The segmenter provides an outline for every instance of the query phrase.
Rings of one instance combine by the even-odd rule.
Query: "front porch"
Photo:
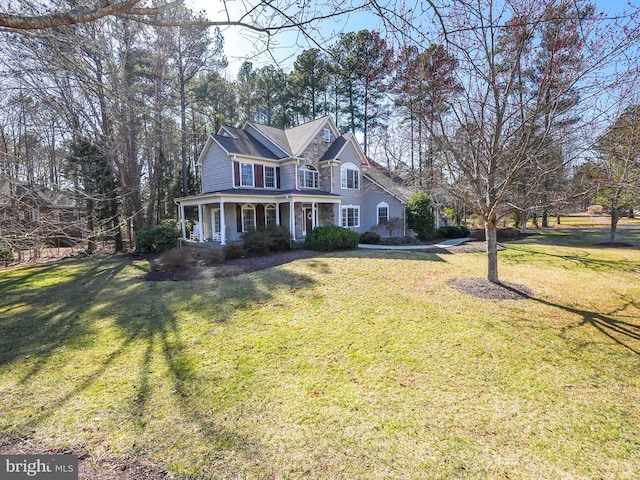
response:
[[[250,229],[265,227],[269,225],[282,225],[287,227],[294,242],[302,239],[318,225],[339,225],[341,198],[333,194],[293,192],[282,193],[264,192],[241,193],[234,191],[199,195],[177,199],[179,221],[182,229],[182,242],[209,243],[223,246],[230,242],[242,240],[242,234]],[[187,232],[185,207],[197,207],[197,220],[192,230]]]

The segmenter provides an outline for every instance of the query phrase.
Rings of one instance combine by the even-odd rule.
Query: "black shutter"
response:
[[[264,186],[263,173],[263,167],[262,165],[254,164],[254,171],[255,187],[258,188],[263,188]]]
[[[267,226],[265,224],[265,209],[264,205],[260,204],[259,203],[256,207],[256,224],[258,228]]]
[[[236,203],[236,212],[237,228],[237,232],[242,232],[242,210],[240,205]]]

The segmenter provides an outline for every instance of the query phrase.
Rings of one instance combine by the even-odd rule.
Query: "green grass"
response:
[[[484,276],[484,254],[445,255],[404,252],[356,251],[324,255],[256,273],[221,280],[153,283],[139,279],[150,265],[116,258],[62,263],[1,271],[0,281],[0,430],[52,447],[69,447],[99,456],[132,457],[162,466],[185,478],[314,478],[386,479],[583,478],[632,479],[640,477],[640,410],[640,250],[594,247],[607,231],[578,234],[555,230],[514,243],[499,256],[502,280],[531,288],[534,297],[524,301],[486,301],[459,293],[448,285],[450,279]],[[620,240],[640,244],[639,230],[624,230]]]

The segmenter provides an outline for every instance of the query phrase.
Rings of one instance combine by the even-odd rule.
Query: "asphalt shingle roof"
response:
[[[230,153],[277,160],[285,157],[277,155],[261,143],[242,129],[231,127],[225,127],[232,134],[237,138],[220,135],[213,135],[213,137],[224,149]]]

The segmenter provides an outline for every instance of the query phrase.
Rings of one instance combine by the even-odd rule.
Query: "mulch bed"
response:
[[[491,282],[485,278],[473,278],[465,279],[453,280],[449,282],[450,286],[466,294],[485,299],[498,300],[522,300],[530,298],[532,294],[531,290],[524,286],[503,282],[496,284]]]
[[[69,454],[78,456],[78,480],[176,480],[177,478],[169,473],[159,469],[154,465],[147,465],[135,459],[125,461],[108,458],[95,458],[84,452],[70,450],[48,449],[27,439],[11,437],[0,432],[0,455],[48,455]]]
[[[634,247],[634,245],[628,243],[622,242],[601,242],[603,243],[598,243],[595,245],[600,246],[614,248],[625,248]]]
[[[280,252],[276,254],[261,256],[247,256],[242,258],[227,260],[221,263],[208,266],[193,265],[174,270],[153,270],[144,275],[144,279],[150,281],[180,281],[219,278],[229,277],[265,269],[277,266],[291,262],[295,260],[313,257],[318,255],[318,252],[297,248],[291,250]]]

